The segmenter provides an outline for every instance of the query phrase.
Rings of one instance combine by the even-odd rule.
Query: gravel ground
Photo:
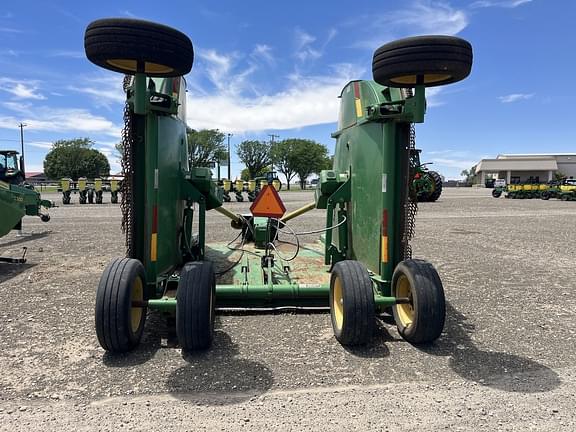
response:
[[[493,199],[487,189],[446,189],[438,202],[420,204],[414,243],[415,257],[431,260],[443,280],[448,304],[446,330],[434,345],[420,349],[402,341],[389,319],[381,321],[372,346],[346,350],[334,340],[327,313],[304,314],[218,315],[214,347],[206,353],[182,358],[173,333],[157,315],[150,314],[142,345],[132,354],[110,357],[97,344],[93,321],[95,289],[102,271],[111,258],[123,254],[123,238],[119,226],[119,206],[64,206],[51,210],[52,219],[47,225],[34,218],[25,218],[25,230],[36,233],[33,237],[19,238],[13,233],[0,240],[0,255],[19,255],[22,246],[28,246],[28,264],[18,266],[0,263],[0,419],[0,430],[137,430],[166,428],[170,430],[442,430],[575,430],[576,382],[576,306],[574,276],[576,202]],[[222,216],[211,211],[207,226],[208,242],[226,242],[236,235]],[[324,212],[316,210],[294,221],[294,228],[301,231],[323,227]],[[289,211],[314,200],[311,192],[282,193]],[[250,203],[226,203],[232,211],[245,211]],[[58,194],[44,196],[60,202]]]

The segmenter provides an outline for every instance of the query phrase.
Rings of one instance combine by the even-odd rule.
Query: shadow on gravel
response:
[[[222,405],[238,403],[259,395],[270,389],[274,381],[271,370],[262,363],[240,358],[238,356],[239,351],[227,333],[221,330],[215,332],[213,345],[207,352],[189,354],[183,357],[188,364],[171,372],[166,385],[169,390],[176,398],[206,405]]]
[[[430,354],[450,357],[449,364],[452,369],[463,378],[487,386],[510,392],[531,393],[551,391],[561,385],[561,380],[553,370],[530,359],[512,354],[502,352],[482,351],[475,346],[470,337],[475,329],[473,325],[466,322],[467,318],[447,302],[447,318],[445,330],[446,334],[432,345],[418,349]]]
[[[388,331],[380,320],[376,320],[376,326],[373,338],[368,345],[354,346],[342,346],[346,351],[355,356],[362,358],[377,359],[387,357],[391,354],[386,344],[388,343],[397,341]]]
[[[38,233],[32,233],[32,235],[26,235],[10,241],[5,243],[0,244],[0,248],[5,248],[17,245],[26,242],[39,239],[44,238],[52,234],[52,231],[48,230],[50,231],[46,231]]]
[[[162,339],[167,340],[167,347],[172,348],[177,346],[177,338],[173,326],[170,326],[165,317],[155,311],[149,311],[146,319],[146,323],[142,340],[137,348],[127,353],[119,354],[114,354],[106,352],[102,355],[103,362],[107,367],[120,368],[131,367],[143,364],[151,360],[162,346]]]
[[[0,263],[0,283],[7,281],[15,277],[29,269],[34,267],[37,264],[31,263],[20,264],[4,263]],[[13,257],[18,257],[17,255]]]

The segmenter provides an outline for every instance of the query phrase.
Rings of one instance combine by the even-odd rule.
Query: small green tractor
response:
[[[0,237],[4,236],[12,230],[21,230],[22,226],[22,220],[24,216],[38,216],[44,222],[50,221],[50,216],[42,209],[53,207],[52,201],[42,200],[39,193],[24,184],[25,176],[23,172],[20,168],[22,160],[18,156],[18,152],[10,150],[0,152]],[[0,257],[0,262],[21,263],[25,262],[25,258],[10,258]]]
[[[411,152],[413,171],[411,186],[412,192],[415,195],[418,202],[436,202],[442,193],[442,178],[438,172],[427,169],[427,165],[433,164],[431,162],[427,163],[420,163],[420,149],[416,149]]]
[[[390,311],[403,338],[412,343],[430,343],[440,336],[445,322],[445,299],[441,280],[431,263],[413,258],[410,240],[414,232],[417,204],[410,191],[416,167],[413,156],[415,151],[414,124],[423,122],[426,108],[425,88],[461,81],[471,72],[472,46],[462,39],[446,36],[420,36],[387,43],[375,52],[372,67],[374,80],[354,80],[344,85],[341,95],[334,161],[332,169],[321,171],[314,202],[287,214],[272,185],[266,184],[251,206],[252,214],[236,214],[223,207],[223,193],[206,167],[189,167],[186,140],[186,83],[183,77],[192,69],[193,45],[185,34],[166,26],[142,20],[110,18],[98,20],[87,26],[84,42],[87,58],[98,66],[125,74],[126,107],[124,111],[122,221],[126,236],[127,255],[112,260],[101,276],[96,295],[95,324],[100,346],[113,353],[131,350],[140,342],[148,309],[173,315],[179,344],[184,352],[207,349],[212,343],[215,313],[221,309],[329,308],[335,337],[343,346],[369,343],[375,330],[377,314]],[[323,243],[318,249],[298,247],[301,234],[287,223],[313,208],[326,210]],[[238,230],[236,253],[224,245],[206,244],[206,226],[212,210],[229,217],[232,227]],[[293,236],[297,247],[291,258],[277,240],[279,233]],[[226,274],[227,283],[217,283],[217,277]]]

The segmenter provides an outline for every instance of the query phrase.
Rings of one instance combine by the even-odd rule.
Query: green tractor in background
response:
[[[53,206],[52,202],[46,200],[42,200],[39,193],[24,185],[25,175],[22,169],[22,158],[18,157],[18,152],[11,150],[2,150],[0,156],[0,237],[4,236],[14,229],[21,230],[23,216],[39,216],[44,223],[50,220],[49,214],[42,212],[42,207],[49,208]],[[25,258],[6,258],[0,257],[0,262],[21,263],[25,262]]]
[[[413,170],[411,186],[411,192],[416,198],[418,202],[433,202],[437,201],[441,194],[442,190],[442,178],[438,172],[429,170],[426,166],[431,164],[431,162],[422,164],[419,157],[421,150],[419,149],[415,149],[411,151],[411,155]]]
[[[24,173],[21,168],[23,164],[22,158],[17,156],[20,154],[14,150],[0,150],[0,181],[15,185],[20,185],[24,183],[25,177]]]

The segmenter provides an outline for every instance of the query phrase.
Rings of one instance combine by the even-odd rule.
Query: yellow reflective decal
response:
[[[384,263],[388,263],[389,258],[388,255],[388,237],[386,236],[382,236],[381,249],[381,261]]]
[[[153,233],[151,237],[150,259],[150,261],[155,262],[157,261],[157,233]]]
[[[362,117],[363,114],[362,109],[361,100],[359,99],[355,99],[355,101],[356,113],[357,117]]]

